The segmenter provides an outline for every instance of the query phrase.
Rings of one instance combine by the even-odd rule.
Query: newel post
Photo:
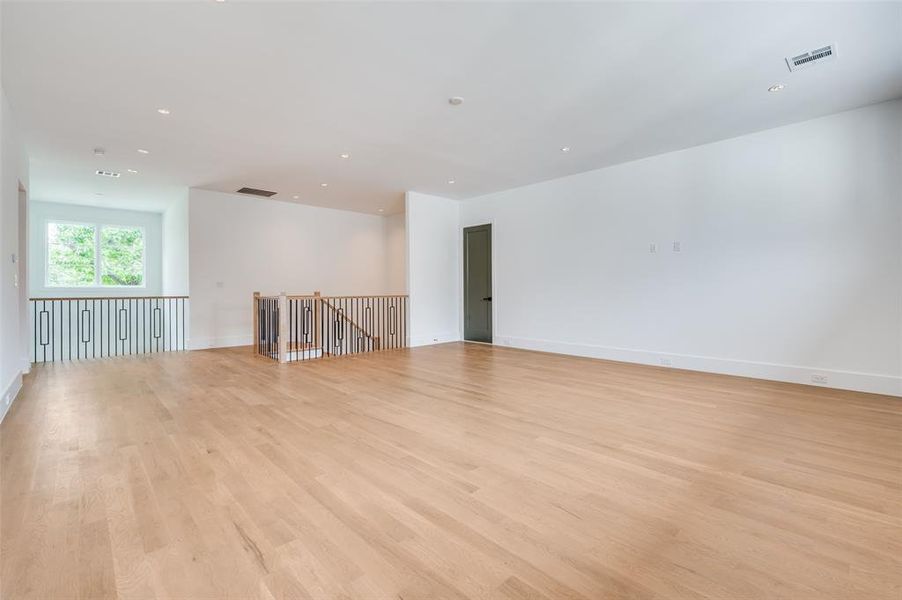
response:
[[[284,363],[288,362],[288,351],[289,329],[288,319],[289,314],[287,294],[284,292],[280,292],[278,301],[279,317],[278,342],[279,362]]]
[[[259,322],[259,302],[260,292],[256,290],[253,294],[252,306],[253,308],[253,335],[252,342],[254,354],[258,354],[260,347]]]
[[[321,291],[314,291],[313,295],[314,297],[314,321],[313,325],[314,329],[314,348],[319,348],[322,353],[321,338],[321,326],[322,312]]]

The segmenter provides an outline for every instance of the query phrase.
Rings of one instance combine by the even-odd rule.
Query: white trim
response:
[[[828,369],[806,366],[778,364],[754,361],[670,353],[645,350],[496,335],[495,345],[561,354],[690,370],[809,385],[813,385],[811,377],[815,374],[828,376],[829,384],[817,386],[897,396],[902,397],[902,377],[893,375]],[[669,359],[670,365],[662,365],[662,359]]]
[[[2,395],[0,395],[0,424],[2,422],[18,395],[22,388],[22,372],[20,371],[15,374],[12,380],[4,389]]]
[[[253,340],[252,335],[235,335],[231,336],[206,338],[192,338],[188,340],[187,346],[189,350],[198,350],[246,346],[252,346]],[[461,341],[461,337],[459,332],[441,332],[439,333],[408,337],[407,341],[409,347],[425,346],[453,342]]]
[[[253,346],[253,334],[249,335],[237,335],[221,337],[197,338],[188,338],[186,347],[190,350],[201,350],[215,348],[222,348],[242,346]]]
[[[451,342],[456,342],[461,340],[460,332],[441,332],[424,335],[412,336],[408,338],[408,346],[413,347],[426,346]]]

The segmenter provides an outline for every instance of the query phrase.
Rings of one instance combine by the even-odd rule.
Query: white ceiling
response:
[[[278,199],[369,212],[400,210],[405,189],[465,198],[755,131],[902,96],[902,3],[835,3],[299,3],[202,0],[195,2],[3,2],[2,81],[32,158],[32,198],[161,210],[188,185],[230,192],[244,185],[279,191]],[[836,61],[789,74],[784,56],[836,42]],[[118,181],[92,174],[98,167],[124,173]],[[787,86],[782,93],[767,93],[767,87],[779,81]],[[453,108],[446,99],[459,94],[466,102]],[[91,153],[96,145],[107,149],[101,160]],[[171,116],[158,115],[157,107],[170,108]]]

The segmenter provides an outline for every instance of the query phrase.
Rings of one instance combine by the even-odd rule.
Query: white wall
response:
[[[28,159],[15,126],[12,114],[5,95],[0,87],[0,421],[4,417],[21,386],[22,374],[29,369],[27,340],[21,337],[21,321],[24,316],[20,308],[21,290],[18,286],[18,269],[26,257],[20,255],[20,229],[19,184],[29,189]],[[16,262],[11,259],[15,254]]]
[[[377,294],[394,292],[387,277],[387,244],[384,217],[191,188],[189,192],[190,346],[194,349],[251,344],[252,335],[252,292],[267,293],[311,293],[318,290],[325,295]]]
[[[393,293],[406,293],[407,289],[406,266],[406,235],[405,224],[406,216],[404,212],[384,217],[386,248],[386,274],[388,290]]]
[[[32,201],[30,203],[29,234],[29,247],[31,259],[29,263],[29,281],[32,297],[42,297],[116,296],[160,295],[162,291],[162,217],[160,213],[112,209],[70,204]],[[46,255],[46,223],[53,220],[59,220],[102,224],[142,226],[145,232],[145,287],[49,287],[45,285]]]
[[[406,198],[407,272],[407,288],[409,296],[410,346],[460,340],[459,314],[461,309],[461,288],[459,275],[461,236],[459,229],[459,202],[450,199],[408,191]]]
[[[812,383],[812,375],[826,375],[829,386],[902,395],[902,101],[895,101],[462,202],[460,227],[493,222],[495,341],[519,347],[629,361],[805,383]],[[412,262],[438,261],[446,269],[443,253],[460,246],[457,234],[444,248],[428,248],[428,256],[410,257]],[[672,252],[672,242],[680,241],[682,252]],[[649,244],[658,243],[658,254],[649,253]],[[430,233],[413,231],[411,238]]]
[[[189,225],[188,191],[186,188],[184,196],[173,201],[162,216],[162,295],[187,295],[189,291],[189,246],[188,241]]]

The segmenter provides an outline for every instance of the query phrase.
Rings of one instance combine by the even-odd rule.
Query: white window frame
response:
[[[46,218],[43,225],[44,273],[44,284],[46,288],[61,289],[77,289],[81,290],[92,289],[145,289],[147,285],[147,232],[145,226],[114,223],[77,221],[62,219]],[[50,224],[74,225],[94,228],[94,265],[95,271],[93,285],[55,285],[50,282],[50,267],[49,228]],[[105,227],[124,229],[139,229],[142,233],[142,285],[109,285],[101,283],[102,279],[102,254],[100,240],[101,230]]]

